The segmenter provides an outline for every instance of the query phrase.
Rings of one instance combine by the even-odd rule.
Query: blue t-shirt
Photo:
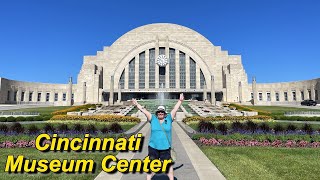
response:
[[[160,122],[156,116],[157,115],[152,114],[152,117],[150,122],[151,126],[151,134],[149,142],[149,146],[155,149],[160,150],[164,150],[169,149],[172,142],[172,118],[171,114],[168,114],[164,119],[163,123],[161,124],[160,124]],[[164,133],[161,127],[161,126],[162,124],[162,126],[166,133]],[[166,135],[167,134],[170,144],[168,141]]]

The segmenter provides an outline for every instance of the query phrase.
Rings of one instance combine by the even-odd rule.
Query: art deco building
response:
[[[293,82],[258,84],[253,80],[252,84],[248,84],[248,78],[241,61],[241,55],[230,55],[219,46],[214,45],[202,35],[189,28],[174,24],[161,23],[145,25],[132,30],[123,35],[110,46],[106,46],[94,56],[84,56],[82,67],[78,75],[77,84],[73,84],[71,78],[68,84],[52,84],[24,82],[0,78],[0,103],[45,103],[57,105],[64,105],[90,103],[114,104],[134,98],[155,99],[160,91],[166,92],[166,98],[177,98],[182,91],[187,99],[209,100],[212,104],[217,101],[262,104],[278,104],[299,103],[305,99],[319,100],[320,84],[320,79]]]

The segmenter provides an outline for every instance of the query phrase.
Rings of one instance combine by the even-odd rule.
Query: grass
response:
[[[104,157],[108,154],[117,154],[113,152],[97,152],[91,153],[85,152],[81,153],[73,152],[49,152],[43,153],[34,148],[14,148],[12,149],[0,149],[0,153],[2,158],[0,158],[0,167],[2,167],[0,173],[0,179],[4,179],[8,180],[15,179],[33,179],[44,180],[48,179],[61,180],[69,180],[74,179],[81,180],[94,179],[101,171],[101,162]],[[46,160],[58,159],[62,160],[63,159],[92,159],[96,164],[96,168],[94,173],[85,174],[85,173],[66,174],[66,173],[57,174],[53,173],[43,174],[42,173],[32,174],[22,173],[24,174],[13,174],[15,173],[10,174],[4,171],[7,158],[5,158],[9,155],[14,155],[15,157],[18,155],[24,155],[26,159],[48,159]]]
[[[16,112],[39,112],[41,114],[51,114],[52,112],[64,109],[70,108],[72,106],[51,106],[49,107],[45,107],[31,108],[17,109],[11,110],[7,110],[5,111]]]
[[[275,106],[246,106],[244,107],[249,107],[249,108],[258,110],[267,111],[272,113],[272,115],[284,115],[285,112],[302,111],[320,111],[320,109],[315,109],[301,108],[291,107]]]
[[[231,180],[236,179],[267,179],[265,180],[274,179],[319,179],[320,168],[316,168],[320,166],[320,152],[318,149],[304,148],[277,148],[255,147],[201,147],[202,150],[212,162],[213,162],[226,178]]]

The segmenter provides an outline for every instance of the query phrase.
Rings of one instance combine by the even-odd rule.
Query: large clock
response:
[[[157,57],[157,61],[156,61],[159,66],[161,67],[165,67],[168,63],[168,61],[165,55],[160,55]]]

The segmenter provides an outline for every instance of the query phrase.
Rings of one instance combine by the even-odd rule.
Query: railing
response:
[[[311,116],[313,115],[320,116],[320,111],[297,111],[293,112],[285,112],[284,115],[287,116],[291,116],[298,115],[296,116],[307,115]]]
[[[38,112],[8,112],[4,111],[6,112],[0,112],[0,116],[24,116],[28,115],[37,116],[41,114]]]

